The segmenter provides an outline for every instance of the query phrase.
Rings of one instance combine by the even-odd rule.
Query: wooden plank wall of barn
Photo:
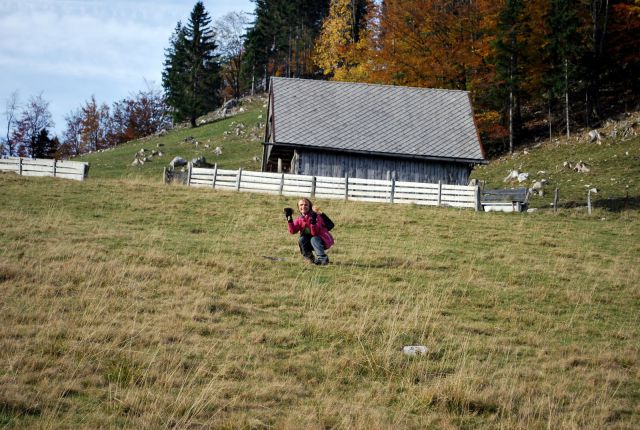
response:
[[[452,163],[424,160],[411,160],[384,158],[371,156],[360,156],[341,153],[302,151],[298,149],[293,161],[297,166],[297,174],[336,177],[344,177],[346,173],[350,177],[387,180],[387,172],[396,172],[396,180],[403,181],[436,183],[441,180],[443,184],[460,185],[467,185],[469,180],[470,166],[466,163]]]

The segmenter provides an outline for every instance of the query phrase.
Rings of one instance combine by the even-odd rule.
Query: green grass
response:
[[[8,428],[162,428],[166,427],[267,428],[634,428],[640,418],[638,345],[640,225],[637,210],[590,218],[575,212],[516,214],[477,213],[467,210],[331,201],[317,202],[337,223],[330,267],[309,267],[297,253],[296,237],[288,234],[280,211],[296,199],[169,186],[148,179],[95,179],[79,182],[1,174],[0,179],[0,283],[3,299],[0,303],[0,423]],[[426,344],[428,355],[408,358],[399,351],[406,344]],[[265,259],[264,255],[288,259],[280,263]]]
[[[244,114],[194,129],[180,129],[82,158],[92,165],[86,182],[0,174],[0,428],[487,428],[632,429],[640,419],[639,314],[640,213],[638,209],[638,139],[606,141],[599,145],[553,143],[492,162],[473,173],[491,186],[504,187],[502,179],[512,167],[532,173],[546,169],[551,188],[560,187],[562,210],[523,214],[479,213],[468,210],[322,200],[315,202],[337,222],[329,267],[306,266],[297,250],[296,237],[287,234],[281,208],[296,204],[293,198],[161,185],[161,171],[176,154],[188,159],[201,155],[225,168],[260,168],[251,158],[261,155],[259,123],[264,123],[263,100],[253,100]],[[165,157],[135,168],[129,165],[139,148],[157,149],[160,142]],[[599,187],[593,217],[585,214],[585,184]],[[561,170],[564,160],[592,163],[589,175]],[[399,349],[408,344],[424,344],[430,349],[426,356],[405,357]],[[235,136],[233,122],[246,124],[247,136]],[[208,150],[183,142],[189,136],[212,147]],[[533,206],[548,207],[549,197],[532,199]],[[215,159],[211,150],[223,145],[223,155]],[[623,206],[628,189],[630,205]]]

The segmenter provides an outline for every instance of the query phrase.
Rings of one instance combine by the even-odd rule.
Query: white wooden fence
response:
[[[466,186],[409,182],[390,180],[377,180],[346,177],[342,178],[273,173],[238,170],[224,170],[215,168],[196,168],[189,164],[187,184],[194,187],[205,187],[214,189],[242,191],[304,197],[377,202],[400,203],[468,208],[481,210],[479,186]]]
[[[88,173],[88,163],[72,161],[47,159],[36,159],[16,157],[12,157],[4,159],[0,159],[0,171],[7,171],[14,172],[20,175],[29,176],[51,176],[61,178],[78,180],[83,181],[86,177]]]

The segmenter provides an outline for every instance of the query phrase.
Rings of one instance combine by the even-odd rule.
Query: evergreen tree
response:
[[[545,81],[550,93],[550,100],[554,97],[560,97],[564,99],[564,112],[566,127],[566,136],[570,137],[570,94],[572,90],[572,84],[577,81],[578,71],[577,67],[580,62],[583,46],[579,31],[580,25],[576,12],[577,5],[575,0],[552,0],[550,10],[546,18],[546,23],[549,29],[546,54],[551,67]]]
[[[180,22],[178,22],[169,42],[169,46],[165,51],[165,56],[164,69],[162,75],[162,79],[166,102],[171,108],[173,120],[178,122],[186,119],[183,111],[177,107],[182,104],[184,91],[187,84],[186,57],[186,31]]]
[[[49,141],[48,132],[46,129],[42,129],[37,135],[34,140],[31,148],[32,152],[32,158],[45,158],[45,153],[49,145]]]
[[[49,136],[48,130],[44,127],[38,134],[33,143],[32,148],[32,158],[55,158],[56,153],[59,145],[59,141],[57,137],[51,138]]]
[[[256,0],[255,21],[247,33],[245,44],[245,53],[243,66],[244,74],[261,82],[266,86],[269,76],[308,77],[317,76],[318,72],[311,58],[314,46],[314,42],[321,29],[323,19],[328,15],[330,0]]]
[[[189,120],[192,127],[196,127],[196,120],[198,116],[205,114],[219,105],[218,91],[220,86],[220,78],[218,58],[215,54],[216,47],[215,36],[211,24],[211,20],[201,1],[194,6],[186,26],[182,26],[179,22],[170,42],[170,46],[165,55],[165,69],[163,73],[163,85],[169,106],[173,109],[173,116],[176,121]]]
[[[523,0],[507,0],[498,18],[496,38],[493,44],[494,51],[492,59],[496,69],[496,78],[500,84],[497,88],[498,96],[505,107],[509,132],[509,153],[513,152],[515,137],[520,134],[521,126],[521,88],[524,77],[523,63],[522,59],[525,46],[525,37],[528,32],[525,26],[524,7]]]

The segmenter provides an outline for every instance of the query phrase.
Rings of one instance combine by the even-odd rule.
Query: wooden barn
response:
[[[447,90],[273,77],[270,87],[262,166],[262,171],[321,176],[342,177],[346,176],[369,179],[388,179],[392,176],[401,181],[406,181],[466,185],[473,165],[487,163],[475,124],[469,94],[465,91]]]

